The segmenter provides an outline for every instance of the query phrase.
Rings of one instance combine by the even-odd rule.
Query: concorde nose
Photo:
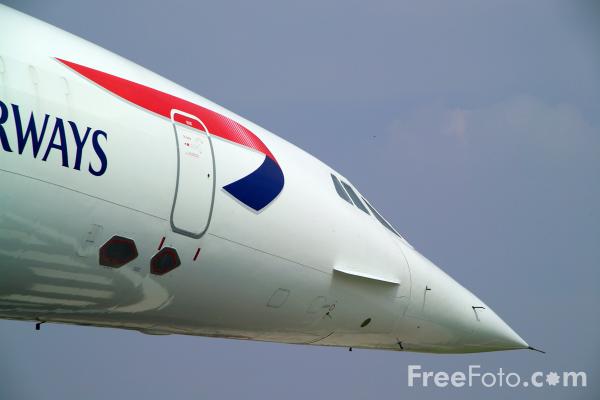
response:
[[[417,332],[412,336],[410,331],[405,331],[407,342],[411,341],[416,349],[425,351],[458,353],[469,352],[480,352],[530,348],[528,344],[487,305],[471,292],[419,253],[415,251],[405,251],[411,269],[412,287],[410,310],[406,313],[408,320],[413,319]]]
[[[447,299],[454,303],[451,307],[455,310],[451,319],[452,328],[458,339],[456,344],[467,352],[476,352],[497,351],[517,349],[525,349],[529,347],[527,343],[504,321],[487,305],[480,300],[477,296],[447,275],[444,278],[444,285],[438,285],[446,290]],[[445,317],[434,310],[436,320],[440,320]]]
[[[504,321],[487,305],[471,292],[447,275],[446,280],[447,298],[455,304],[451,306],[454,310],[449,321],[457,341],[456,345],[461,352],[479,352],[526,349],[530,346]],[[446,317],[434,311],[434,320],[440,321]]]
[[[473,332],[466,340],[465,344],[477,351],[491,351],[517,349],[526,349],[530,346],[504,321],[490,308],[485,305],[477,305],[482,303],[476,296],[469,292],[472,300],[473,319],[470,324]],[[461,289],[468,291],[466,288]]]

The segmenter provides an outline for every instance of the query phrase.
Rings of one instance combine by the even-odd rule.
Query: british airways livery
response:
[[[0,271],[0,318],[29,321],[63,323],[136,330],[150,335],[180,334],[305,344],[441,353],[461,353],[531,348],[491,308],[415,250],[342,174],[291,144],[251,122],[123,58],[64,31],[9,8],[0,5]]]
[[[106,156],[100,145],[98,137],[107,138],[107,134],[99,129],[92,132],[92,128],[88,127],[80,132],[76,123],[72,121],[65,121],[61,118],[46,114],[42,117],[36,117],[32,112],[26,116],[25,120],[22,120],[20,107],[16,104],[11,104],[9,112],[9,106],[0,100],[0,144],[4,152],[12,152],[12,145],[16,148],[19,154],[23,154],[27,143],[31,142],[32,157],[37,158],[39,154],[42,161],[47,161],[51,150],[60,151],[60,160],[63,167],[69,167],[69,152],[65,136],[68,129],[73,134],[75,158],[72,167],[77,170],[81,170],[83,148],[89,137],[101,165],[97,170],[90,165],[87,169],[92,175],[100,176],[106,171],[107,163]],[[14,121],[15,143],[11,144],[4,126],[10,116]],[[40,153],[42,143],[46,143],[45,150]],[[44,137],[47,133],[51,138],[44,142]]]

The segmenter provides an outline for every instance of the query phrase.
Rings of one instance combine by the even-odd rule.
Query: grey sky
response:
[[[227,107],[309,151],[347,176],[414,246],[484,300],[528,342],[549,352],[545,355],[524,351],[470,355],[443,356],[313,347],[174,336],[153,338],[134,332],[47,324],[37,333],[31,323],[0,321],[0,398],[72,399],[141,398],[145,399],[219,397],[319,399],[329,395],[336,398],[487,398],[524,397],[533,399],[598,398],[600,381],[600,319],[599,306],[600,230],[600,6],[591,1],[338,1],[271,1],[167,2],[151,1],[14,1],[7,4],[112,50]],[[468,364],[480,364],[483,370],[503,369],[528,375],[535,371],[584,370],[588,375],[588,389],[463,389],[407,388],[407,364],[420,364],[431,371],[465,370]]]

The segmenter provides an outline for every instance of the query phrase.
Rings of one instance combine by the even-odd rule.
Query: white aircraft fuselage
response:
[[[314,157],[255,124],[123,58],[75,36],[5,6],[0,7],[0,318],[132,329],[151,334],[184,334],[292,343],[445,353],[475,352],[527,348],[527,344],[484,303],[420,254],[383,219],[345,177]]]

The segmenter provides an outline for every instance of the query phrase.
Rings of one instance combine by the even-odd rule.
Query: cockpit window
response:
[[[331,173],[331,177],[333,181],[334,186],[338,194],[341,198],[345,200],[349,203],[352,204],[352,202],[350,198],[342,186],[340,182],[336,176],[332,174]]]
[[[388,230],[402,239],[404,239],[379,213],[366,199],[359,194],[347,183],[339,179],[335,174],[330,174],[335,188],[339,196],[350,204],[353,204],[368,215],[372,215]]]
[[[379,222],[383,225],[389,230],[393,233],[400,237],[401,237],[398,233],[370,204],[363,198],[364,202],[368,207]]]
[[[348,194],[351,198],[354,204],[360,209],[366,213],[369,214],[368,210],[367,209],[362,202],[358,196],[350,186],[346,182],[342,181],[342,183]]]

